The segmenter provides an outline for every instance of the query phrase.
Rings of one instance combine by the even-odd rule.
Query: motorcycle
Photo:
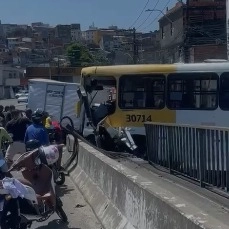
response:
[[[2,229],[25,229],[30,228],[33,222],[42,222],[47,220],[55,211],[60,218],[65,224],[68,220],[67,217],[62,207],[63,205],[61,199],[56,194],[55,185],[52,171],[43,161],[42,156],[38,149],[33,151],[24,153],[12,166],[9,172],[16,170],[21,170],[24,179],[6,178],[0,181],[0,225]],[[18,195],[15,196],[15,190],[19,190]],[[8,183],[8,187],[4,186]]]
[[[47,129],[48,135],[49,135],[49,139],[50,143],[54,143],[60,141],[60,139],[61,137],[59,132],[54,128],[49,128],[51,129]]]
[[[54,180],[57,185],[63,185],[65,182],[65,175],[64,171],[58,169],[57,167],[57,163],[52,164],[54,165],[49,166],[49,167],[52,171],[53,172]],[[35,149],[40,147],[41,146],[39,142],[40,141],[35,140],[31,140],[27,142],[26,143],[26,151],[30,151],[35,150]]]

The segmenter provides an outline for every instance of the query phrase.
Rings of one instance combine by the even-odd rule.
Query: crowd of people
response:
[[[0,143],[2,147],[4,140],[8,141],[10,143],[7,149],[5,154],[5,158],[7,163],[7,169],[12,165],[15,154],[21,154],[26,152],[26,142],[33,140],[37,140],[41,146],[46,146],[50,144],[49,138],[49,134],[50,130],[54,128],[61,134],[61,129],[58,122],[52,121],[48,113],[38,109],[34,113],[31,109],[27,109],[24,111],[17,110],[14,105],[4,107],[0,104]],[[57,163],[59,168],[61,168],[61,164],[62,152],[60,152],[60,156]],[[56,143],[59,144],[63,142],[60,134]],[[2,156],[3,158],[3,153],[0,151],[0,160]]]

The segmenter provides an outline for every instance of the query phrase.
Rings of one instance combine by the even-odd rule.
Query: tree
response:
[[[96,53],[94,56],[94,64],[98,66],[98,65],[102,66],[103,65],[110,65],[111,63],[109,59],[103,54],[99,53]]]
[[[73,43],[67,47],[67,55],[71,64],[72,67],[82,66],[86,66],[92,64],[93,62],[93,58],[88,49],[82,45],[77,43]]]

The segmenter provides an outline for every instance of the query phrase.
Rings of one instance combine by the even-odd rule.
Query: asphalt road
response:
[[[15,105],[17,109],[21,110],[25,110],[26,108],[26,103],[19,103],[18,104],[17,99],[8,99],[6,100],[0,100],[0,105],[3,105],[5,107],[6,105],[10,106],[8,105]]]
[[[92,229],[103,229],[102,225],[101,225],[90,207],[77,187],[73,183],[69,177],[66,177],[66,181],[64,185],[57,187],[57,193],[62,200],[63,204],[63,208],[66,213],[68,217],[69,222],[68,224],[64,224],[60,222],[59,217],[55,214],[51,216],[48,220],[42,223],[34,223],[31,228],[34,229]],[[7,100],[0,100],[0,105],[6,106],[7,105],[15,105],[17,109],[23,110],[27,107],[25,103],[18,104],[16,99],[11,99]],[[20,177],[21,173],[14,173],[14,177]]]
[[[59,218],[56,214],[50,217],[50,218],[47,222],[39,223],[34,223],[31,228],[34,229],[70,229],[102,229],[101,225],[95,216],[92,210],[85,200],[81,193],[78,190],[70,179],[71,178],[67,178],[66,181],[65,185],[60,186],[57,191],[63,202],[63,208],[68,216],[69,224],[64,224],[60,222]]]

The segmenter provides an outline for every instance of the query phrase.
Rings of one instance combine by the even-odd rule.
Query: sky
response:
[[[143,32],[152,31],[158,28],[158,20],[157,16],[161,13],[155,11],[151,13],[143,11],[143,9],[154,9],[152,8],[163,10],[167,5],[170,9],[178,0],[0,0],[0,19],[2,23],[29,24],[32,22],[43,22],[54,26],[57,24],[63,24],[80,23],[82,30],[86,30],[93,22],[96,27],[105,28],[111,25],[116,25],[120,28],[129,28],[136,27],[137,31]],[[139,20],[135,20],[139,17]]]

